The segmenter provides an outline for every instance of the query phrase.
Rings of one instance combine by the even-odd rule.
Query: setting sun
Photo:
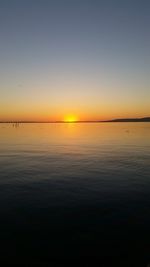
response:
[[[67,115],[66,117],[65,115],[64,122],[72,123],[77,121],[78,120],[76,116],[74,115]]]

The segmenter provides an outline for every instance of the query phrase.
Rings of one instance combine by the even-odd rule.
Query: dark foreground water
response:
[[[77,124],[22,124],[18,125],[0,124],[0,248],[0,262],[21,265],[25,264],[46,266],[64,265],[75,266],[124,266],[147,266],[150,262],[150,123],[131,123]]]

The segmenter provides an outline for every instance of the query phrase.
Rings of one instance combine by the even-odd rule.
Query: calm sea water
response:
[[[69,124],[21,124],[17,127],[11,124],[0,124],[0,226],[1,260],[11,263],[23,264],[27,263],[40,265],[59,263],[69,262],[71,267],[74,263],[77,267],[82,260],[85,264],[98,262],[99,266],[143,266],[147,266],[150,262],[150,123],[79,123]]]

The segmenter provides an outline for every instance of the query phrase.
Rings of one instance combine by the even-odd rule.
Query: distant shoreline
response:
[[[110,123],[114,122],[112,123],[119,122],[150,122],[150,117],[145,117],[143,118],[124,118],[109,120],[103,120],[105,121],[99,120],[95,121],[91,120],[79,121],[70,122],[64,121],[0,121],[0,123],[16,124],[25,123]]]

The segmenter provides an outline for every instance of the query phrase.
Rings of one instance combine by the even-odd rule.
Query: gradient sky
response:
[[[102,0],[17,0],[0,0],[0,120],[63,120],[66,115],[71,114],[82,120],[95,119],[106,119],[118,117],[141,117],[150,115],[150,0],[144,0]]]

